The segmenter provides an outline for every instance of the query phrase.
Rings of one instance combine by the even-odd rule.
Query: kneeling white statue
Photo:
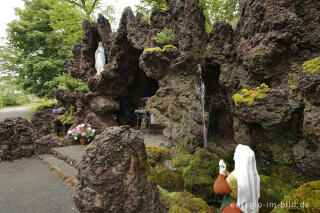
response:
[[[229,173],[226,169],[226,165],[223,160],[220,160],[219,165],[219,175],[214,184],[214,192],[217,194],[225,194],[224,198],[219,211],[221,213],[257,213],[259,210],[259,204],[258,200],[260,196],[260,179],[257,170],[256,164],[255,155],[253,151],[250,147],[245,145],[239,144],[236,148],[234,155],[235,166],[235,170],[229,174]]]

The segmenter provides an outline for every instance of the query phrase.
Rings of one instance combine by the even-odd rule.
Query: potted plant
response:
[[[79,139],[81,145],[84,145],[92,139],[94,135],[95,131],[95,129],[93,129],[91,124],[82,124],[77,126],[72,130],[68,131],[68,134],[73,136],[74,140],[78,141],[77,140]]]

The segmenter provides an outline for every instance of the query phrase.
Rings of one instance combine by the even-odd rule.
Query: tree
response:
[[[25,3],[25,9],[15,9],[16,15],[20,18],[8,24],[7,35],[8,40],[7,44],[0,47],[0,69],[10,71],[19,74],[18,81],[22,89],[30,93],[36,94],[40,97],[48,96],[52,96],[50,88],[45,83],[62,74],[64,61],[72,58],[72,48],[75,42],[80,42],[82,35],[82,21],[89,15],[94,16],[92,8],[94,4],[97,10],[99,1],[87,0],[82,0],[85,4],[86,12],[75,6],[69,2],[58,0],[23,0]]]
[[[65,2],[66,2],[73,5],[78,7],[84,11],[85,12],[86,18],[90,20],[92,14],[96,8],[96,7],[100,2],[100,0],[60,0],[58,1]]]
[[[45,82],[62,73],[64,60],[71,56],[70,52],[63,43],[57,36],[50,24],[50,11],[52,7],[47,0],[24,0],[25,4],[25,9],[16,8],[14,12],[19,16],[19,20],[15,20],[8,24],[8,41],[7,45],[1,48],[0,58],[1,62],[1,69],[15,72],[19,74],[18,79],[23,89],[30,93],[33,93],[39,96],[44,96],[50,93],[47,88],[43,86]]]
[[[228,22],[234,26],[239,18],[241,13],[242,0],[200,0],[199,3],[203,8],[203,12],[206,19],[205,24],[206,33],[210,33],[212,29],[212,25],[217,21],[223,20]],[[163,8],[167,8],[166,0],[141,0],[139,5],[137,5],[137,12],[141,12],[144,16],[149,17],[152,7]]]
[[[213,24],[218,21],[225,21],[229,23],[230,23],[234,28],[241,14],[242,2],[242,0],[200,0],[200,5],[203,7],[206,20],[205,27],[207,33],[211,32]]]
[[[145,17],[149,17],[150,13],[153,7],[154,8],[158,8],[167,9],[167,4],[165,0],[140,0],[140,4],[138,5],[136,5],[137,10],[135,11],[142,13]]]

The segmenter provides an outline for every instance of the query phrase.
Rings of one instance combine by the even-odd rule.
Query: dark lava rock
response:
[[[302,92],[303,96],[309,101],[315,105],[319,106],[320,104],[320,95],[319,97],[320,91],[320,73],[316,73],[309,76],[306,76],[300,80],[300,85]]]
[[[10,118],[0,123],[0,161],[5,160],[12,160],[27,157],[34,155],[34,141],[38,138],[37,132],[33,129],[31,124],[26,120],[22,118]]]
[[[166,212],[166,210],[159,201],[159,193],[154,181],[150,180],[150,166],[147,162],[147,157],[142,135],[126,126],[120,127],[112,127],[108,128],[95,138],[84,153],[81,161],[78,165],[78,174],[77,176],[78,182],[73,189],[73,197],[77,207],[82,212],[138,212],[142,213],[159,212]]]
[[[40,135],[47,135],[51,133],[52,132],[52,128],[51,123],[55,118],[55,116],[52,112],[52,109],[50,108],[43,108],[45,109],[41,109],[37,110],[33,115],[32,114],[31,121],[33,128],[37,130]]]
[[[320,142],[320,106],[307,106],[304,111],[304,115],[303,130],[305,135],[309,141],[315,144],[319,144]]]
[[[235,108],[235,114],[242,120],[247,123],[257,123],[266,128],[274,127],[288,122],[292,118],[291,113],[291,108],[284,95],[283,92],[276,90],[270,90],[267,94],[267,98],[257,99],[251,104],[242,104]]]
[[[35,141],[34,145],[35,151],[38,154],[46,154],[50,153],[50,149],[55,147],[59,147],[63,146],[62,142],[60,141],[59,137],[54,134],[48,134],[50,135],[43,136],[39,139]]]

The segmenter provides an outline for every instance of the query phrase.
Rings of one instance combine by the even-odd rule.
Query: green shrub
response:
[[[157,44],[158,44],[162,47],[164,47],[166,45],[173,44],[173,42],[176,36],[175,35],[172,31],[171,29],[165,28],[159,33],[156,34],[158,35],[154,38],[153,38]]]
[[[44,102],[43,102],[31,108],[28,114],[29,119],[37,110],[38,110],[46,108],[51,108],[56,105],[58,105],[58,101],[56,100],[49,100]]]
[[[69,111],[68,111],[63,114],[58,116],[57,119],[58,120],[60,121],[62,125],[72,124],[73,122],[74,107],[75,108],[74,106],[70,106],[69,109]]]
[[[307,73],[307,75],[311,75],[318,72],[319,70],[320,72],[320,57],[316,57],[318,58],[315,58],[311,60],[305,62],[302,67],[303,72]]]
[[[90,91],[87,84],[83,80],[74,78],[68,73],[63,73],[63,75],[53,78],[54,79],[50,81],[45,83],[44,85],[49,87],[49,89],[58,88],[58,89],[62,89],[73,92],[79,91],[80,92],[86,92]]]

